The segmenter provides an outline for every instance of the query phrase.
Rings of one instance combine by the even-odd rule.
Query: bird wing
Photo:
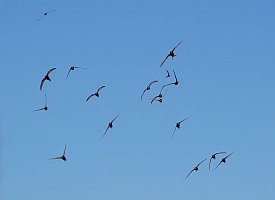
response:
[[[209,163],[209,169],[210,171],[211,160],[212,162],[212,158],[211,156]]]
[[[84,69],[88,69],[84,67],[79,67],[75,66],[74,68]]]
[[[53,157],[55,158],[50,158],[50,160],[57,159],[62,159],[62,157]]]
[[[155,80],[151,82],[148,86],[149,87],[151,87],[151,85],[159,81]]]
[[[225,159],[226,159],[234,153],[233,151],[232,153],[231,153],[224,158]]]
[[[194,169],[190,171],[188,175],[187,175],[185,179],[187,179],[189,176],[194,170]]]
[[[87,97],[86,102],[93,96],[96,94],[95,93],[91,94],[91,95]]]
[[[65,147],[63,152],[63,156],[65,156],[67,143],[66,141]]]
[[[56,9],[52,10],[45,13],[50,13],[56,11]]]
[[[102,89],[106,86],[101,86],[97,91],[97,93]]]
[[[46,79],[47,78],[43,78],[40,85],[40,89],[42,92],[42,88],[44,83]]]
[[[214,170],[215,170],[219,167],[222,162],[221,160],[219,163]]]
[[[170,55],[171,54],[168,54],[163,61],[160,66],[161,68],[162,66],[168,58]]]
[[[55,68],[55,67],[51,69],[47,72],[47,76],[48,75],[57,68]]]
[[[119,115],[119,114],[110,122],[112,123],[116,120]]]
[[[189,118],[190,117],[188,117],[184,119],[179,122],[180,123],[181,123]]]
[[[177,80],[178,80],[174,70],[173,69],[174,76],[177,82]]]
[[[34,110],[33,111],[33,112],[40,111],[45,109],[45,107],[42,108]]]
[[[103,138],[106,134],[109,128],[110,128],[109,124],[101,138],[103,139]]]
[[[206,157],[204,160],[199,163],[196,167],[198,167],[206,160],[208,159]]]
[[[171,141],[175,133],[177,127],[175,127],[172,135],[170,138]]]
[[[151,105],[155,100],[155,99],[159,97],[158,95],[156,96],[151,100]]]
[[[172,51],[174,51],[182,42],[182,41],[176,45],[173,49]]]
[[[71,71],[71,68],[70,68],[67,74],[66,79],[67,79]]]
[[[141,96],[141,102],[144,94],[147,90],[147,87],[143,92]]]
[[[218,152],[213,155],[223,154],[226,154],[226,152]]]
[[[44,13],[40,18],[35,21],[39,21],[44,17]]]

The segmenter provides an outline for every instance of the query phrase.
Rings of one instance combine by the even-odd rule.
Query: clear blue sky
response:
[[[218,199],[230,200],[235,199],[275,199],[275,171],[274,151],[275,131],[275,95],[274,91],[275,81],[275,2],[270,0],[234,1],[203,0],[185,1],[181,0],[161,1],[154,0],[122,1],[59,0],[37,1],[10,0],[1,2],[0,11],[1,40],[0,107],[1,154],[0,165],[0,198],[4,200],[93,199],[147,200]],[[226,164],[221,166],[215,172],[208,172],[207,163],[202,164],[199,172],[193,174],[185,181],[185,177],[196,164],[216,151],[235,151]],[[166,70],[175,70],[180,82],[178,86],[169,88],[162,104],[150,104],[150,99],[159,92],[159,87],[174,80],[165,78]],[[159,65],[170,50],[182,40],[182,45],[175,51],[177,55],[174,60],[169,59],[160,70]],[[58,68],[51,74],[52,82],[45,82],[43,93],[39,89],[39,84],[44,75],[52,67]],[[149,82],[155,79],[160,80],[144,97],[144,101],[140,102],[140,95]],[[85,99],[101,85],[106,85],[99,97],[86,103]],[[169,140],[176,122],[186,117],[190,117],[175,134],[173,141]],[[44,106],[44,93],[47,93],[49,111],[34,113],[30,111]],[[67,141],[67,162],[49,159],[62,153]],[[66,81],[65,77],[70,65],[78,65],[89,69],[73,71]],[[111,119],[121,113],[104,139],[100,139]],[[57,10],[35,22],[43,13],[53,9]]]

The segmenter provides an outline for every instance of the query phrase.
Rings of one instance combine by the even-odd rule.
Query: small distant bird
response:
[[[151,89],[152,84],[153,84],[159,81],[155,80],[151,82],[146,88],[146,90],[145,88],[141,96],[141,102],[143,97],[143,96],[145,92]]]
[[[38,19],[35,21],[39,21],[45,16],[46,16],[50,13],[55,11],[57,10],[53,10],[46,12]]]
[[[86,68],[74,66],[71,66],[67,74],[66,79],[67,79],[71,71],[74,71],[76,69],[88,69]]]
[[[113,123],[117,118],[119,115],[119,114],[110,122],[109,122],[108,126],[101,138],[103,139],[103,138],[107,132],[109,128],[113,128]]]
[[[42,108],[35,110],[32,111],[34,112],[43,110],[47,111],[48,110],[47,103],[47,97],[45,93],[45,106]]]
[[[40,85],[40,89],[42,92],[42,89],[43,85],[46,80],[51,81],[50,77],[49,76],[50,73],[56,69],[57,68],[53,68],[51,69],[50,69],[42,80]]]
[[[234,153],[233,151],[232,153],[223,158],[222,159],[214,170],[218,168],[221,163],[226,163],[226,159]]]
[[[188,119],[190,117],[188,117],[184,119],[178,122],[177,122],[172,135],[170,139],[172,139],[175,133],[176,129],[180,129],[181,123]]]
[[[66,161],[67,160],[65,155],[66,151],[66,147],[67,143],[65,145],[64,151],[62,156],[58,157],[51,158],[51,160],[56,159],[60,159],[64,161]]]
[[[216,155],[222,154],[226,154],[226,152],[218,152],[212,155],[211,156],[209,163],[209,169],[210,171],[210,167],[212,159],[215,160],[216,159]]]
[[[86,102],[93,96],[99,97],[99,91],[105,87],[106,86],[101,86],[96,92],[88,96],[88,99],[87,97]]]
[[[206,159],[207,161],[207,158],[205,159],[199,163],[199,164],[194,167],[193,170],[190,171],[188,175],[187,175],[185,179],[187,179],[192,172],[194,171],[198,171],[200,169],[198,168]]]
[[[159,95],[155,96],[151,101],[151,105],[154,101],[159,101],[161,104],[163,101],[163,95],[161,95],[161,97]]]
[[[176,75],[175,71],[173,69],[173,73],[175,78],[175,82],[170,83],[163,86],[162,89],[165,87],[170,86],[168,85],[173,85],[177,86],[179,83],[179,82]]]
[[[167,74],[165,78],[169,78],[170,76],[170,74],[168,70],[166,70]]]
[[[165,58],[161,64],[160,67],[162,66],[169,57],[170,55],[172,58],[172,59],[176,56],[174,52],[177,47],[182,43],[182,41],[176,45],[177,46],[173,48]]]

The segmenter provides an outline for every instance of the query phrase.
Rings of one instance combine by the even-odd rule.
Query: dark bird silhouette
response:
[[[92,94],[87,97],[86,102],[92,97],[94,96],[99,97],[99,91],[105,87],[106,86],[101,86],[96,92]]]
[[[172,59],[176,56],[174,52],[177,47],[182,43],[182,41],[176,45],[169,53],[165,58],[161,64],[160,66],[160,68],[171,55]]]
[[[42,80],[40,85],[40,89],[42,92],[42,89],[43,85],[46,80],[51,81],[50,77],[49,76],[50,73],[56,69],[57,68],[53,68],[51,69],[50,69]]]
[[[170,85],[174,85],[176,86],[180,83],[179,82],[176,75],[175,71],[173,69],[173,73],[175,78],[175,82],[170,83],[163,86],[162,85],[162,90],[165,86],[166,87]]]
[[[209,163],[209,171],[210,169],[211,161],[216,159],[216,155],[221,154],[226,154],[226,152],[218,152],[212,155],[211,156]]]
[[[199,166],[206,160],[207,160],[207,158],[202,161],[192,169],[186,177],[185,179],[187,179],[192,172],[194,171],[198,171],[199,170]]]
[[[53,10],[46,12],[38,19],[35,21],[39,21],[45,16],[46,16],[50,13],[55,11],[57,10]]]
[[[60,159],[64,161],[68,160],[67,159],[65,155],[66,151],[66,147],[67,143],[66,142],[65,147],[63,153],[63,155],[59,157],[50,158],[52,159],[50,160],[56,159]]]
[[[74,71],[76,69],[88,69],[86,68],[74,66],[71,66],[67,74],[66,79],[67,79],[71,71]]]
[[[43,110],[47,111],[48,110],[47,103],[47,97],[45,93],[45,106],[42,108],[35,110],[32,111],[34,112]]]
[[[170,74],[168,70],[166,70],[167,74],[165,78],[169,78],[170,76]]]
[[[103,138],[107,132],[109,128],[113,128],[113,123],[117,118],[119,115],[119,114],[110,122],[109,122],[108,126],[101,138],[103,139]]]
[[[161,97],[159,95],[155,96],[151,101],[151,105],[154,101],[157,101],[161,103],[163,102],[163,95],[161,95]]]
[[[143,97],[143,96],[145,92],[151,89],[152,84],[156,83],[157,82],[159,81],[155,80],[151,82],[144,90],[141,96],[141,101]]]
[[[170,139],[172,139],[175,133],[176,129],[180,129],[181,125],[181,123],[188,119],[190,117],[188,117],[184,119],[178,122],[177,122],[172,135]]]
[[[234,153],[233,151],[232,153],[221,159],[221,160],[217,166],[214,170],[218,168],[219,167],[221,163],[226,163],[226,159]]]

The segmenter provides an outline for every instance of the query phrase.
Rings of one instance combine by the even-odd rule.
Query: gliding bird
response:
[[[169,57],[170,55],[172,58],[173,59],[176,55],[174,53],[175,49],[182,43],[182,41],[176,45],[177,46],[173,48],[165,58],[161,64],[160,67],[162,66]]]
[[[222,159],[214,170],[218,168],[221,163],[226,163],[226,159],[234,153],[233,151],[232,153],[223,158]]]
[[[62,156],[58,157],[51,158],[51,160],[56,159],[60,159],[64,161],[66,161],[67,160],[65,155],[66,151],[66,147],[67,143],[65,145],[64,151]]]
[[[57,10],[53,10],[46,12],[37,20],[35,21],[40,21],[43,17],[48,15],[50,13],[55,11]]]
[[[198,168],[206,159],[207,161],[207,158],[205,159],[199,163],[199,164],[194,167],[193,170],[190,171],[188,175],[187,175],[185,179],[187,179],[192,172],[194,171],[198,171],[200,169]]]
[[[86,68],[74,66],[71,66],[67,74],[66,79],[67,79],[71,71],[74,71],[76,69],[88,69]]]
[[[55,67],[51,69],[50,69],[44,77],[41,82],[40,87],[41,92],[42,90],[43,85],[46,80],[51,81],[51,80],[49,76],[50,73],[56,69]]]
[[[151,85],[159,81],[155,80],[151,82],[146,88],[146,90],[145,88],[141,96],[141,101],[145,92],[151,89]]]
[[[210,171],[210,167],[212,159],[215,160],[216,159],[216,155],[221,154],[226,154],[226,152],[218,152],[212,155],[211,156],[209,163],[209,169]]]
[[[105,87],[106,86],[101,86],[96,92],[88,96],[88,99],[87,97],[86,102],[93,96],[99,97],[99,91]]]
[[[181,123],[188,119],[190,117],[188,117],[184,119],[178,122],[177,122],[172,135],[170,139],[172,139],[175,133],[176,129],[180,129],[180,127]]]
[[[109,128],[113,128],[113,123],[119,115],[119,114],[110,122],[109,122],[108,126],[101,138],[103,139],[103,138],[107,132]]]
[[[34,112],[43,110],[47,111],[48,110],[47,103],[47,97],[45,93],[45,106],[42,108],[35,110],[32,111]]]

